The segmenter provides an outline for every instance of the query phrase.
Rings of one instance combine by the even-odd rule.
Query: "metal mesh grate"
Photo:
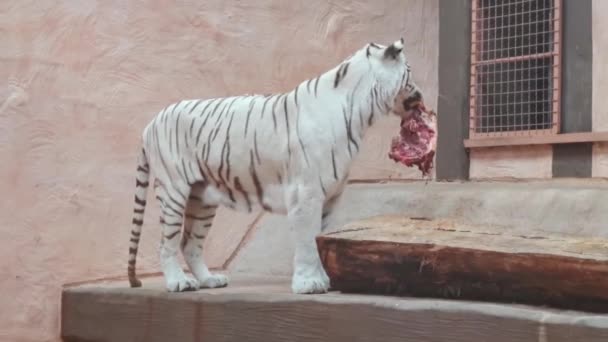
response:
[[[470,104],[471,116],[470,137],[517,135],[527,135],[545,133],[557,133],[559,126],[560,77],[561,11],[561,0],[472,0],[472,21],[471,96]]]

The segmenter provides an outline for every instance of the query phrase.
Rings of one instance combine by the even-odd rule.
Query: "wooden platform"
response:
[[[249,277],[230,275],[231,283],[228,288],[181,293],[166,293],[159,278],[146,278],[142,288],[132,289],[128,287],[126,280],[112,283],[85,285],[64,289],[62,296],[61,336],[65,342],[165,342],[169,341],[190,342],[248,341],[279,342],[302,341],[361,342],[365,341],[400,342],[406,341],[425,342],[505,342],[528,341],[557,342],[608,342],[608,315],[582,313],[524,306],[460,301],[332,293],[321,295],[295,295],[290,292],[289,278]]]
[[[395,216],[382,216],[352,223],[337,231],[318,237],[317,241],[324,265],[332,281],[332,288],[344,292],[370,293],[519,303],[598,312],[608,312],[608,240],[541,234],[513,235],[503,228],[466,225],[444,220],[413,219]]]

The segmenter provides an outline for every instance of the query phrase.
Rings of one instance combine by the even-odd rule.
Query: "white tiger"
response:
[[[154,187],[161,209],[162,234],[160,252],[160,263],[168,291],[182,291],[227,286],[227,276],[210,273],[202,257],[203,241],[208,233],[218,205],[244,211],[263,210],[286,215],[295,240],[294,270],[291,284],[293,293],[323,293],[328,291],[330,281],[321,263],[314,237],[322,231],[345,186],[351,164],[359,149],[365,132],[378,118],[387,117],[390,112],[405,116],[404,100],[421,100],[421,92],[412,79],[410,68],[403,51],[404,43],[401,39],[388,46],[369,43],[330,70],[315,78],[304,81],[291,91],[272,95],[249,95],[210,99],[184,100],[170,105],[161,111],[145,128],[142,135],[142,145],[138,160],[133,226],[129,251],[128,274],[131,287],[142,286],[135,273],[136,255],[142,226],[150,171],[155,175]],[[193,277],[185,273],[177,260],[180,248]],[[183,224],[181,243],[177,240]]]

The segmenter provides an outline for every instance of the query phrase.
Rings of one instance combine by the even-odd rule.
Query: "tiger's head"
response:
[[[385,46],[374,43],[367,44],[365,49],[365,56],[369,61],[377,83],[388,98],[390,108],[389,112],[400,116],[404,118],[408,117],[423,104],[423,95],[421,91],[414,81],[412,76],[412,72],[404,51],[404,40],[402,38],[389,45]]]

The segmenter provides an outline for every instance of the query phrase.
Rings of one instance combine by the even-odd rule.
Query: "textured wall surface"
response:
[[[552,146],[546,145],[539,145],[537,146],[523,146],[499,147],[476,149],[471,150],[470,179],[529,179],[552,178]]]
[[[134,185],[135,150],[141,129],[162,106],[178,99],[288,90],[299,82],[331,67],[363,44],[372,41],[389,43],[403,34],[419,84],[428,91],[428,104],[436,107],[437,69],[437,0],[335,1],[279,1],[195,0],[167,1],[22,0],[0,2],[0,169],[1,189],[5,196],[0,207],[0,232],[3,238],[0,253],[0,341],[52,341],[57,339],[61,283],[125,274]],[[396,133],[396,119],[373,128],[353,176],[357,178],[419,177],[418,171],[395,165],[386,158],[391,136]],[[254,217],[222,213],[207,242],[207,254],[213,266],[221,266],[236,247]],[[138,272],[157,272],[157,205],[151,205],[147,211],[138,262]]]
[[[608,23],[605,19],[608,14],[608,2],[603,0],[593,0],[592,26],[593,44],[593,101],[592,105],[593,115],[593,131],[604,132],[608,132],[608,96],[608,64],[605,63],[608,56]],[[608,177],[608,143],[594,143],[593,155],[592,174],[595,177]]]

